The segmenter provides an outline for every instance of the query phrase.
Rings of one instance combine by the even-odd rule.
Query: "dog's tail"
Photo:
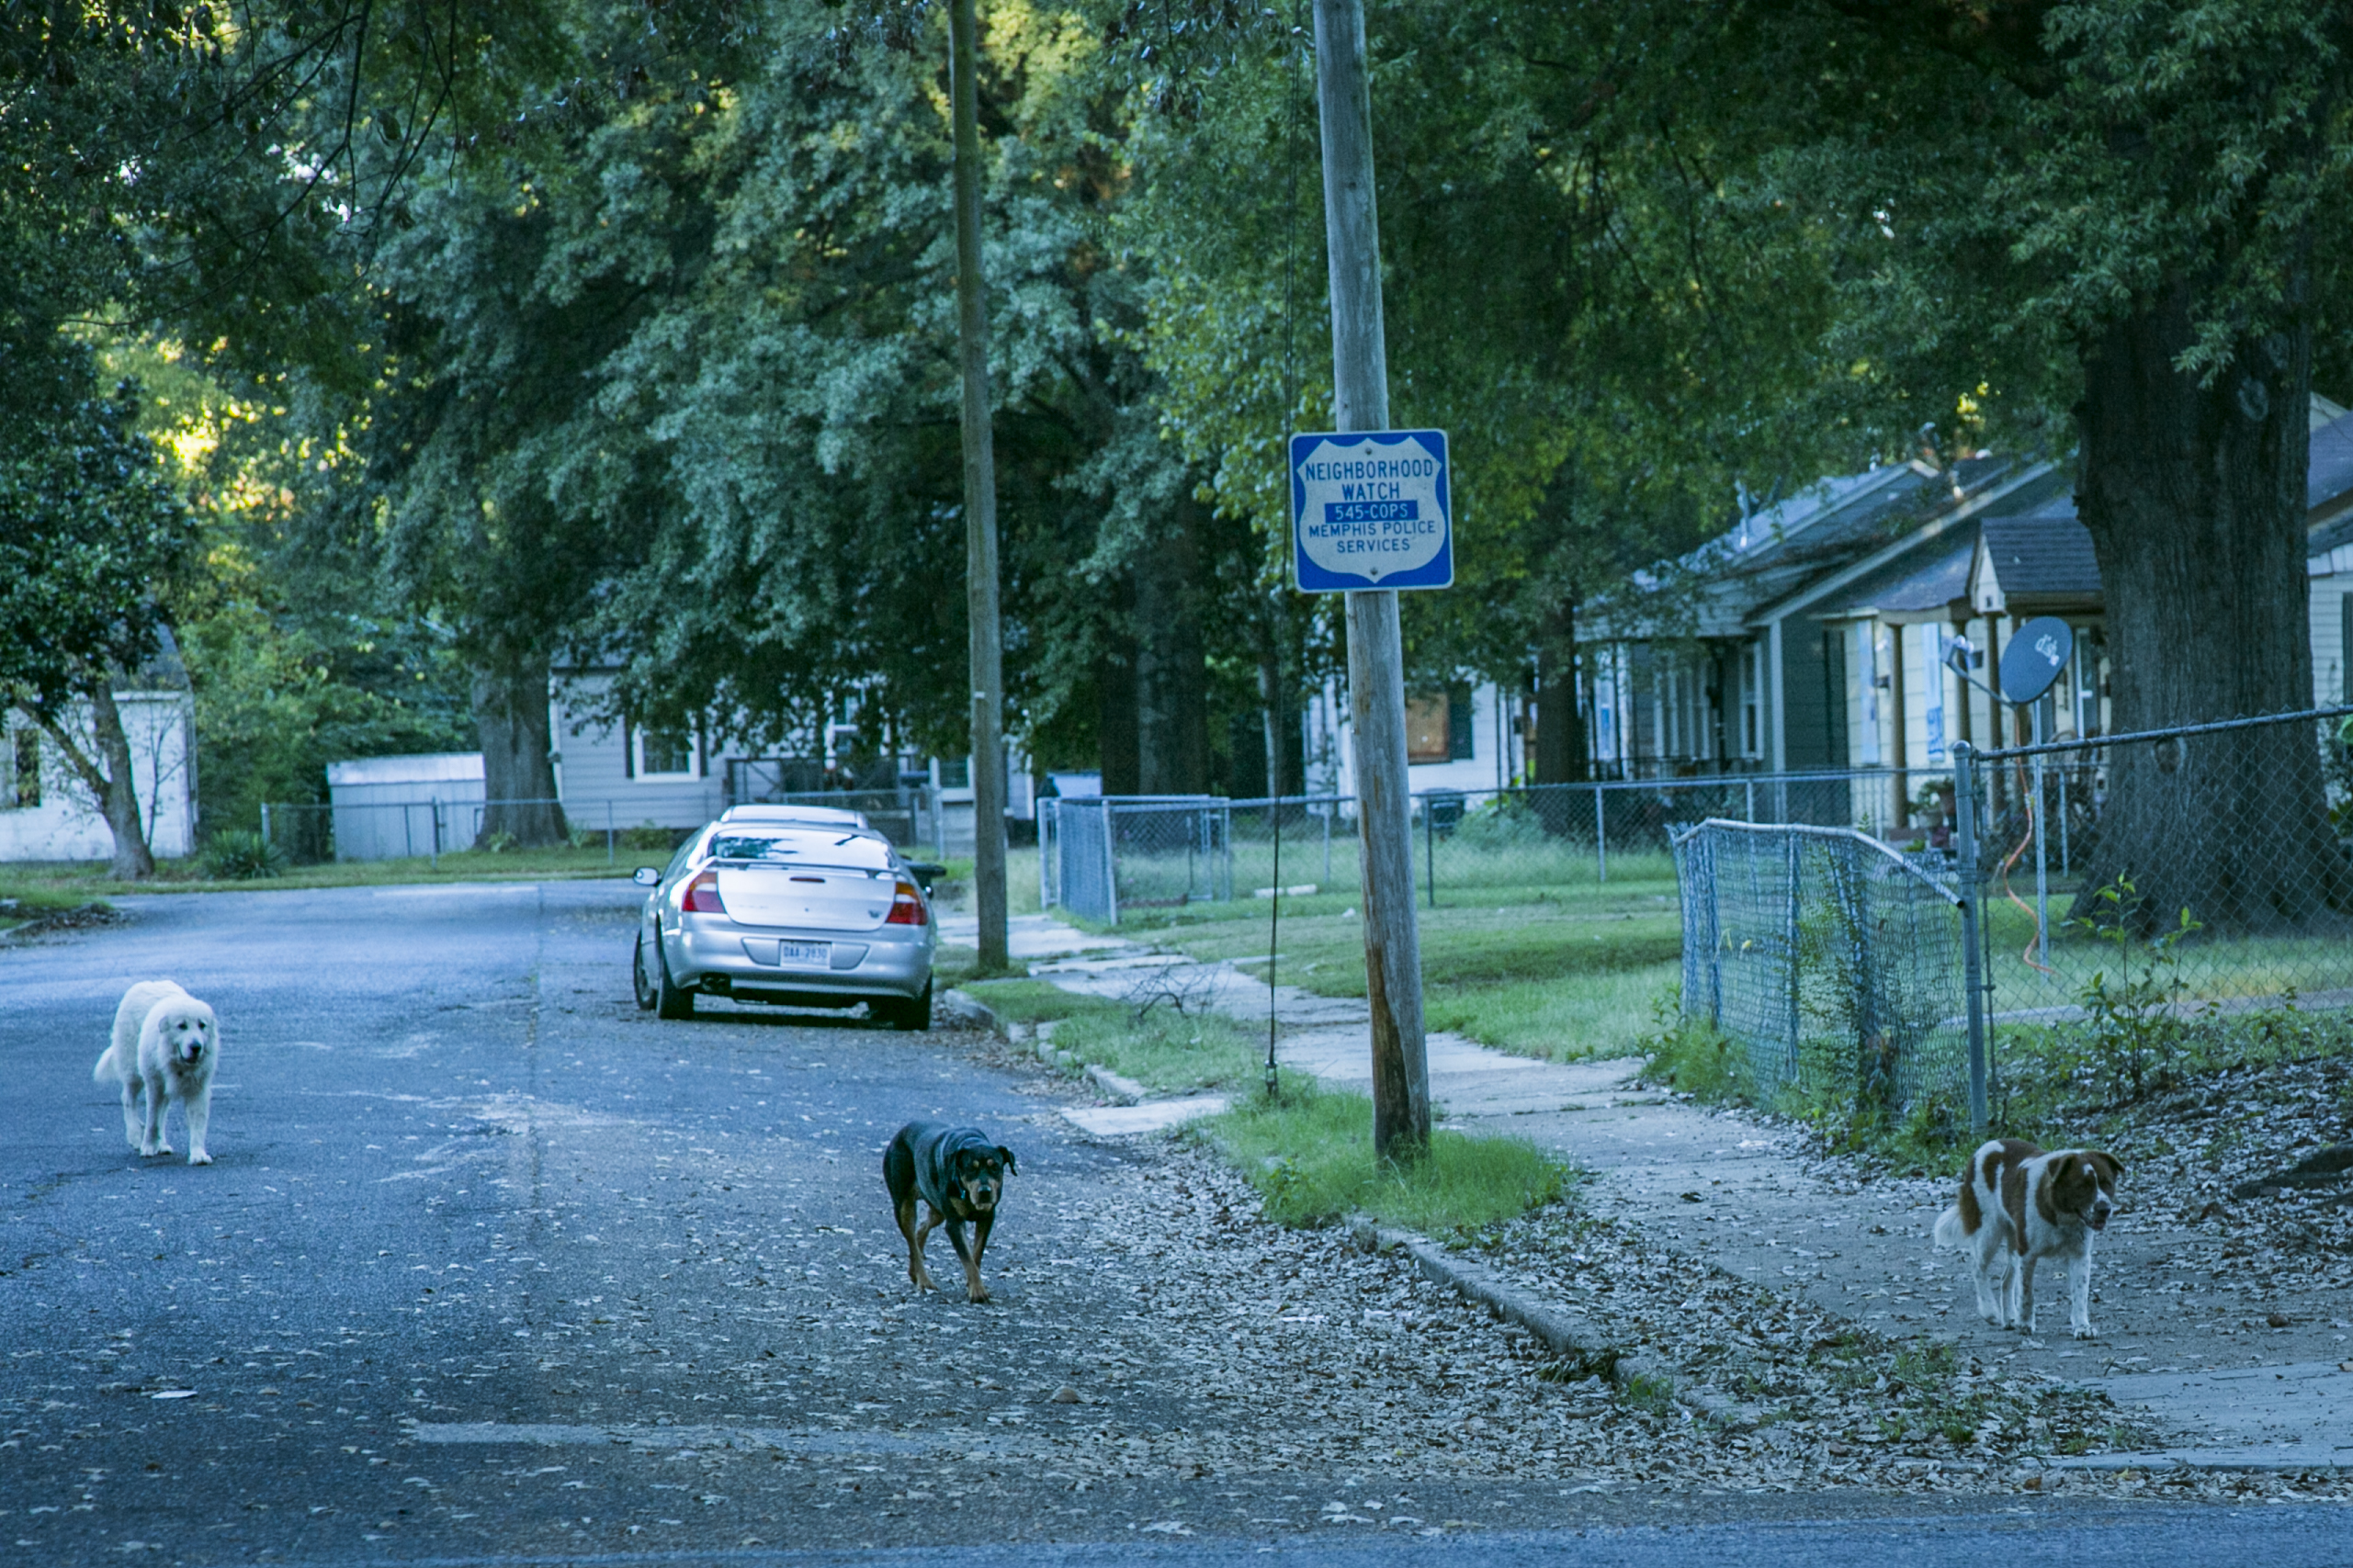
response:
[[[1935,1223],[1933,1230],[1933,1242],[1936,1247],[1959,1250],[1966,1248],[1966,1237],[1960,1208],[1956,1203],[1942,1212]]]

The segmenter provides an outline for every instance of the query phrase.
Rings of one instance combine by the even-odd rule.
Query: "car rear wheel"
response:
[[[644,944],[641,931],[637,938],[633,949],[632,976],[635,998],[639,1010],[652,1010],[660,1000],[659,987],[644,962]]]
[[[690,1018],[694,1015],[695,993],[676,985],[667,966],[666,959],[657,941],[658,995],[656,1008],[658,1017],[664,1020],[682,1020]]]
[[[924,989],[917,998],[895,999],[875,1006],[876,1015],[893,1029],[903,1032],[926,1032],[931,1026],[933,991],[928,980]]]

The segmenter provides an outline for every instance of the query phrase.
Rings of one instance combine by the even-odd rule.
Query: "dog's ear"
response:
[[[1008,1174],[1018,1175],[1018,1170],[1013,1152],[1003,1145],[998,1145],[994,1151],[1001,1157]]]
[[[2087,1158],[2101,1166],[2111,1181],[2121,1178],[2123,1168],[2121,1163],[2112,1156],[2103,1151],[2091,1151],[2087,1154]]]

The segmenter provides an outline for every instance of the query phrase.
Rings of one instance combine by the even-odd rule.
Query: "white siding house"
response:
[[[113,839],[99,805],[51,741],[20,712],[0,712],[0,861],[80,861],[107,859],[113,852]],[[134,787],[151,850],[159,858],[186,856],[195,848],[195,760],[192,748],[192,703],[187,692],[173,690],[129,690],[114,693],[131,753]],[[81,711],[74,721],[85,745],[95,746],[88,712]]]

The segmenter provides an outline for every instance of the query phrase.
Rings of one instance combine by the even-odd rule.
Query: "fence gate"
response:
[[[1882,841],[1852,829],[1710,819],[1672,838],[1683,913],[1683,1012],[1706,1021],[1744,1047],[1755,1090],[1767,1100],[1787,1089],[1850,1107],[1859,1114],[1905,1111],[1933,1096],[1965,1114],[1969,1079],[1961,893],[1936,872]]]

